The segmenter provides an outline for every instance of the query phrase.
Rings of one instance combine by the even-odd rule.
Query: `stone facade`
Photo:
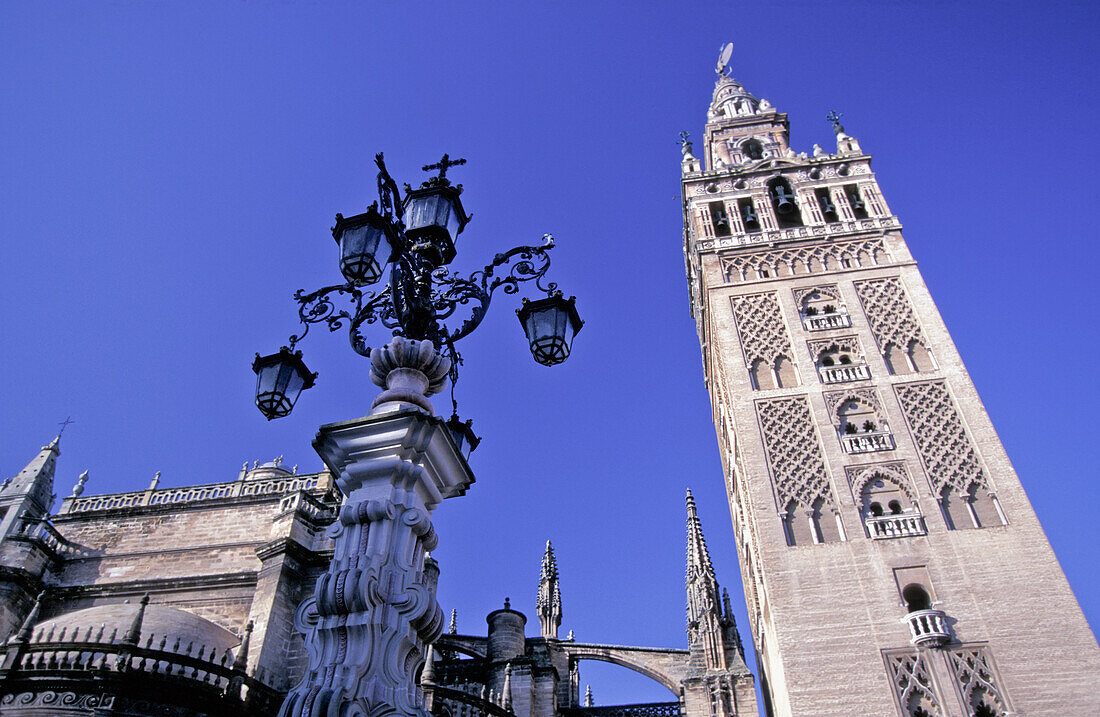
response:
[[[0,664],[0,715],[276,714],[289,691],[313,668],[295,616],[315,598],[315,586],[331,567],[337,512],[348,504],[331,472],[300,474],[277,461],[243,467],[233,481],[177,488],[158,488],[156,477],[145,491],[85,496],[86,473],[55,515],[48,515],[60,442],[56,439],[0,490],[0,638],[7,641]],[[420,677],[423,693],[411,697],[436,715],[516,717],[689,717],[756,715],[754,680],[745,665],[740,641],[728,604],[720,593],[693,506],[689,499],[688,544],[689,649],[628,647],[557,637],[563,609],[555,558],[548,542],[535,604],[541,635],[526,637],[526,616],[508,606],[489,614],[487,636],[458,635],[455,625],[434,643]],[[671,690],[669,703],[604,707],[581,705],[578,664],[585,659],[612,662],[643,673]],[[421,548],[423,569],[433,593],[439,566]]]
[[[685,140],[682,173],[686,269],[722,461],[768,715],[1019,715],[1100,713],[1100,695],[1091,680],[1100,667],[1098,646],[987,415],[871,171],[871,159],[836,120],[837,151],[797,153],[789,146],[787,116],[728,76],[718,76],[700,155]]]

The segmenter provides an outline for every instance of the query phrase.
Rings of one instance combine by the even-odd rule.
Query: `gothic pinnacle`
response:
[[[689,579],[694,572],[699,572],[713,580],[714,576],[714,571],[702,531],[701,524],[697,515],[695,501],[689,488],[686,495],[687,513],[687,571]]]
[[[452,608],[450,615],[450,619],[448,629],[449,634],[457,634],[457,610]]]
[[[561,600],[557,565],[551,542],[547,541],[542,563],[536,603],[536,611],[539,617],[541,636],[549,638],[557,638],[562,616]]]

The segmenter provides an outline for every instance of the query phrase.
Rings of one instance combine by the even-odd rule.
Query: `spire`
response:
[[[688,489],[686,497],[687,513],[687,567],[686,576],[688,635],[689,647],[693,652],[702,651],[708,670],[726,670],[731,662],[744,661],[740,641],[727,594],[720,590],[706,545],[692,492]],[[738,654],[739,658],[732,657],[731,650]]]
[[[556,561],[551,543],[548,539],[543,557],[536,606],[540,622],[541,636],[551,638],[557,638],[562,616],[561,599],[558,580],[558,571]]]
[[[452,608],[450,615],[450,620],[448,628],[448,634],[457,634],[457,610]]]
[[[715,580],[713,568],[702,531],[701,524],[697,515],[695,501],[689,488],[686,494],[687,515],[687,567],[689,584],[692,579],[692,575],[711,580]]]
[[[585,691],[584,706],[587,707],[594,707],[594,700],[592,690],[590,684],[588,684]]]
[[[238,648],[236,657],[232,666],[233,670],[245,670],[247,666],[248,655],[250,640],[254,627],[253,621],[249,620],[244,628],[244,632],[240,646]]]
[[[47,515],[53,501],[53,483],[56,460],[60,453],[59,444],[60,434],[46,446],[42,447],[38,455],[0,490],[0,497],[9,498],[24,496],[33,503],[39,516]]]

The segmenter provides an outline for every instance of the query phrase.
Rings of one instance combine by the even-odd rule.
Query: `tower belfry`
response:
[[[1090,676],[1100,670],[1100,651],[927,289],[871,168],[871,159],[831,111],[836,149],[794,150],[787,117],[727,73],[724,51],[699,149],[683,138],[682,179],[686,271],[719,443],[760,677],[769,715],[892,715],[936,717],[1100,712],[1100,696]],[[717,599],[708,582],[705,546],[693,548],[689,499],[689,584],[702,616]]]

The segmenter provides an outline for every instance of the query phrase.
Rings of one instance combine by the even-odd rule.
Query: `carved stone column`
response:
[[[305,635],[310,664],[302,681],[290,692],[279,714],[285,717],[352,717],[362,715],[426,715],[416,673],[424,660],[426,647],[442,633],[444,618],[434,595],[434,575],[425,573],[425,553],[438,544],[429,514],[443,499],[463,494],[474,479],[442,420],[432,415],[427,396],[442,390],[450,363],[436,353],[430,342],[396,338],[385,347],[372,351],[372,381],[386,389],[375,401],[371,416],[322,426],[313,445],[333,473],[346,498],[337,521],[328,528],[336,546],[330,568],[318,580],[313,596],[301,603],[294,623]]]

